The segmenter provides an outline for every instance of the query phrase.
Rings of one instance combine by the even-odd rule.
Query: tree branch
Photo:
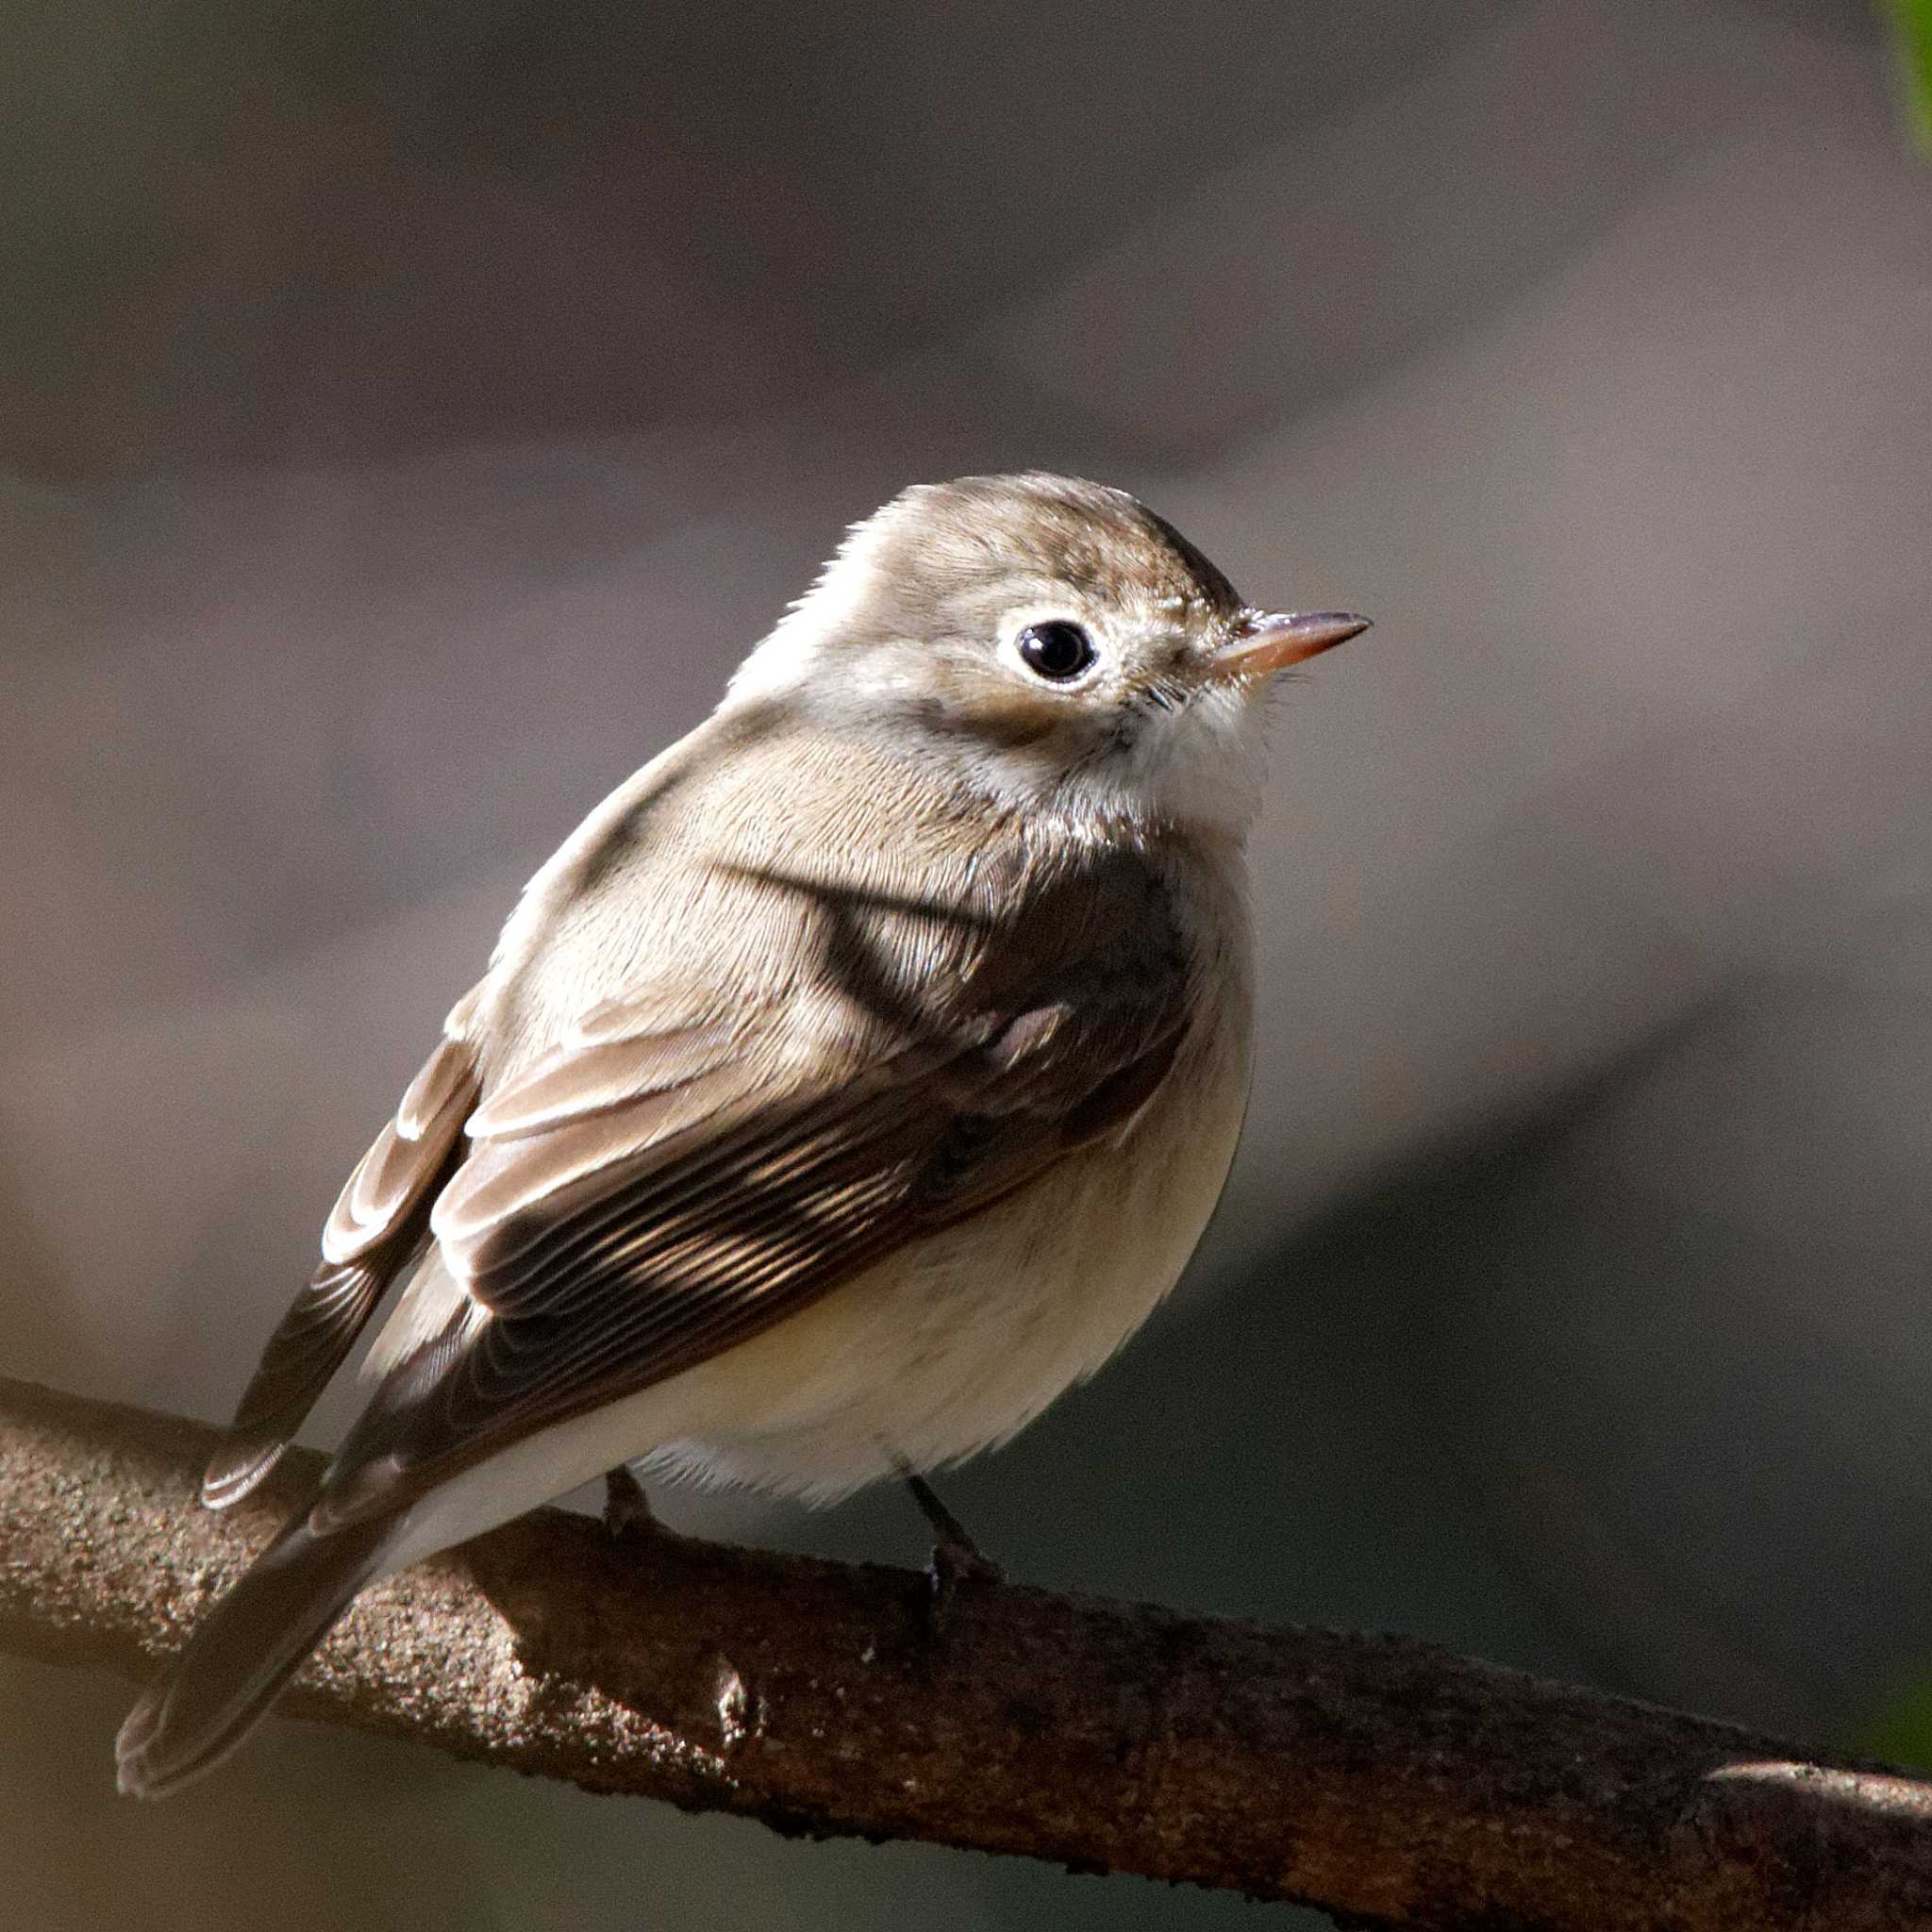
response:
[[[1597,1931],[1932,1925],[1932,1786],[1706,1721],[1541,1681],[1407,1641],[1255,1627],[968,1579],[935,1631],[923,1575],[706,1545],[614,1540],[596,1522],[546,1509],[368,1594],[290,1692],[287,1710],[578,1784],[756,1817],[781,1831],[925,1840],[1300,1900],[1374,1926]],[[41,1658],[144,1675],[315,1477],[316,1457],[293,1454],[259,1500],[216,1517],[194,1500],[214,1433],[192,1423],[0,1380],[0,1645]]]

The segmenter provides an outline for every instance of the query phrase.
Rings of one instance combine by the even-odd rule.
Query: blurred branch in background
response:
[[[1928,158],[1932,158],[1932,0],[1884,0],[1895,31],[1901,74],[1918,142]]]
[[[1574,1928],[1890,1927],[1932,1922],[1932,1787],[1874,1767],[1812,1758],[1745,1731],[1507,1672],[1407,1641],[1260,1628],[991,1583],[970,1583],[937,1614],[920,1575],[670,1540],[618,1540],[592,1521],[545,1509],[409,1574],[358,1605],[289,1697],[289,1710],[578,1784],[756,1817],[784,1833],[922,1839],[1313,1903],[1366,1926]],[[316,1475],[317,1457],[292,1454],[258,1505],[218,1517],[197,1507],[197,1477],[216,1437],[200,1424],[0,1381],[0,1645],[43,1659],[142,1674]]]

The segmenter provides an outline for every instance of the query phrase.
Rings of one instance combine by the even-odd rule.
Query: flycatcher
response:
[[[1276,674],[1363,630],[1352,614],[1264,615],[1168,523],[1119,491],[1037,473],[910,489],[855,529],[814,586],[743,662],[713,717],[606,798],[529,883],[479,981],[347,1183],[324,1229],[321,1264],[272,1338],[203,1490],[210,1507],[232,1504],[264,1477],[393,1284],[406,1283],[361,1369],[370,1396],[314,1493],[137,1704],[117,1741],[122,1789],[159,1797],[235,1750],[360,1589],[621,1465],[829,1501],[880,1476],[948,1464],[1008,1437],[1112,1353],[1175,1283],[1222,1191],[1242,1120],[1251,1049],[1251,948],[1241,847],[1259,797],[1265,691]]]

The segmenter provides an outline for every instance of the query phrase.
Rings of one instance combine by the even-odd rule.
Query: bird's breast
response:
[[[1246,1096],[1249,1039],[1245,986],[1238,986],[1198,1022],[1170,1078],[1124,1137],[1094,1142],[967,1220],[918,1241],[775,1328],[684,1375],[663,1392],[679,1435],[658,1457],[667,1470],[826,1500],[892,1473],[899,1459],[924,1469],[957,1460],[1010,1437],[1071,1384],[1101,1367],[1176,1283],[1212,1213],[1232,1160]]]

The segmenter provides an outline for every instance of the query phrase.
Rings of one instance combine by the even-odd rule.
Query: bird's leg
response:
[[[622,1541],[668,1538],[675,1536],[655,1515],[645,1491],[628,1465],[621,1464],[607,1473],[603,1522],[612,1538]]]
[[[936,1535],[928,1569],[935,1615],[941,1615],[960,1588],[968,1584],[996,1584],[1005,1581],[1001,1567],[983,1554],[966,1529],[923,1477],[899,1458],[900,1473],[910,1495]]]

